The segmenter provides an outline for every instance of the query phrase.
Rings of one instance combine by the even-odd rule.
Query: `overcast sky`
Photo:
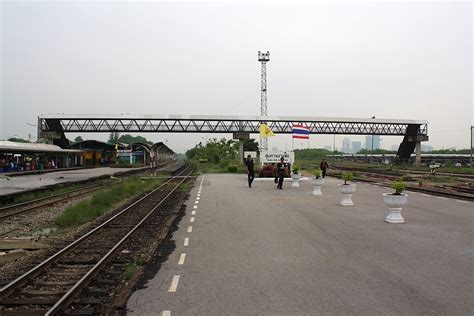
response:
[[[3,2],[1,6],[1,73],[0,140],[15,135],[27,138],[29,133],[36,137],[36,128],[26,123],[35,124],[39,113],[89,113],[189,114],[256,115],[260,114],[260,65],[257,60],[257,50],[270,50],[271,59],[267,66],[268,76],[268,114],[276,115],[363,117],[420,119],[429,121],[429,145],[437,147],[469,147],[469,127],[474,122],[472,74],[472,6],[471,2],[451,3],[396,3],[390,2],[274,4],[186,3],[154,2],[137,3],[91,2]],[[163,135],[146,134],[147,138],[157,141],[167,140],[170,147],[181,152],[193,146],[204,137],[199,134]],[[333,136],[312,135],[311,148],[332,145]],[[271,139],[269,147],[278,146],[282,149],[292,143],[289,135],[280,135]],[[383,137],[382,146],[387,149],[401,141],[401,137]],[[85,134],[83,138],[107,139],[107,134]],[[342,136],[337,136],[337,147],[341,146]],[[351,136],[354,141],[364,137]],[[78,134],[68,134],[69,139]]]

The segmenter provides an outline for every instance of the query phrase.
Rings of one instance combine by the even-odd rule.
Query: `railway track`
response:
[[[470,201],[474,201],[474,188],[468,187],[463,187],[452,185],[445,185],[430,187],[424,187],[417,185],[412,185],[408,182],[407,190],[425,193],[440,196],[459,199]],[[363,178],[355,176],[355,180],[363,182],[374,183],[389,187],[393,181],[400,179],[401,175],[385,174],[378,172],[371,172],[357,170],[357,173],[363,176]],[[329,175],[341,178],[340,171],[350,170],[345,168],[341,169],[335,166],[328,174]],[[335,171],[339,169],[339,172]]]
[[[343,166],[335,164],[336,165],[332,165],[333,169],[337,169],[346,171],[369,172],[374,174],[391,175],[395,176],[412,175],[428,176],[430,173],[429,171],[415,170],[406,170],[400,169],[388,171],[388,170],[371,169],[370,171],[365,168],[357,167],[353,167]],[[437,171],[435,175],[438,176],[444,176],[462,179],[463,180],[474,180],[474,174],[449,173],[445,172],[441,172]]]
[[[123,247],[132,240],[134,236],[147,227],[155,230],[159,227],[165,226],[171,215],[165,216],[162,209],[172,196],[189,177],[193,171],[186,167],[175,176],[169,179],[158,187],[95,228],[57,252],[8,284],[0,289],[0,315],[25,315],[92,314],[96,313],[95,307],[102,303],[96,298],[102,295],[108,297],[107,289],[101,288],[100,284],[109,286],[112,278],[107,276],[121,274],[126,264],[122,257],[127,256],[128,252]],[[143,236],[134,242],[139,244],[143,243]]]
[[[111,184],[109,182],[103,183],[95,184],[61,193],[55,194],[40,198],[28,201],[10,205],[4,207],[0,207],[0,220],[15,216],[24,213],[32,211],[42,207],[49,206],[66,201],[70,200],[70,199],[90,194],[105,188]],[[168,162],[159,166],[158,168],[166,168],[169,164]],[[0,236],[4,235],[6,233],[2,233]],[[124,176],[119,179],[128,177]]]

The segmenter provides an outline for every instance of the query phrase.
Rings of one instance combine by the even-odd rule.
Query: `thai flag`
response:
[[[309,128],[299,124],[293,124],[292,135],[293,133],[293,138],[302,139],[309,139],[309,135],[310,133]]]

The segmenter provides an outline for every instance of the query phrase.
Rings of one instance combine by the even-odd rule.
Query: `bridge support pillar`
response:
[[[416,143],[415,152],[415,166],[418,167],[421,165],[421,141],[417,141]]]
[[[239,141],[239,162],[240,164],[243,163],[244,157],[243,158],[244,152],[244,141],[250,138],[250,133],[248,132],[234,132],[233,135],[233,139],[238,139]]]
[[[239,139],[239,157],[240,161],[238,162],[242,163],[244,152],[244,139]]]
[[[427,135],[418,135],[414,136],[410,136],[409,135],[408,140],[412,145],[414,142],[415,146],[415,166],[417,166],[417,167],[421,165],[421,142],[424,141],[428,141],[429,139]],[[411,147],[412,149],[410,150],[413,150],[413,147]]]

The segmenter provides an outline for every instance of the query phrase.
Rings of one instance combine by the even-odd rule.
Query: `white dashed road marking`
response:
[[[195,205],[194,204],[193,209],[197,209],[198,207],[199,206]]]
[[[174,275],[172,279],[171,285],[168,291],[171,292],[176,292],[180,277],[180,275]]]
[[[185,238],[184,241],[184,246],[187,246],[185,247],[189,246],[189,238]]]
[[[191,217],[190,220],[191,224],[192,223],[195,221],[195,217]]]
[[[180,256],[178,263],[178,265],[183,265],[185,261],[186,255],[185,253],[182,253]]]
[[[196,197],[196,200],[200,200],[200,197]]]
[[[187,228],[187,232],[190,233],[192,232],[192,226],[190,226]]]
[[[196,211],[194,209],[191,213],[191,215],[196,215]]]
[[[171,311],[167,310],[163,311],[160,313],[160,316],[171,316]]]
[[[199,202],[200,201],[195,201],[195,204],[198,204]]]

